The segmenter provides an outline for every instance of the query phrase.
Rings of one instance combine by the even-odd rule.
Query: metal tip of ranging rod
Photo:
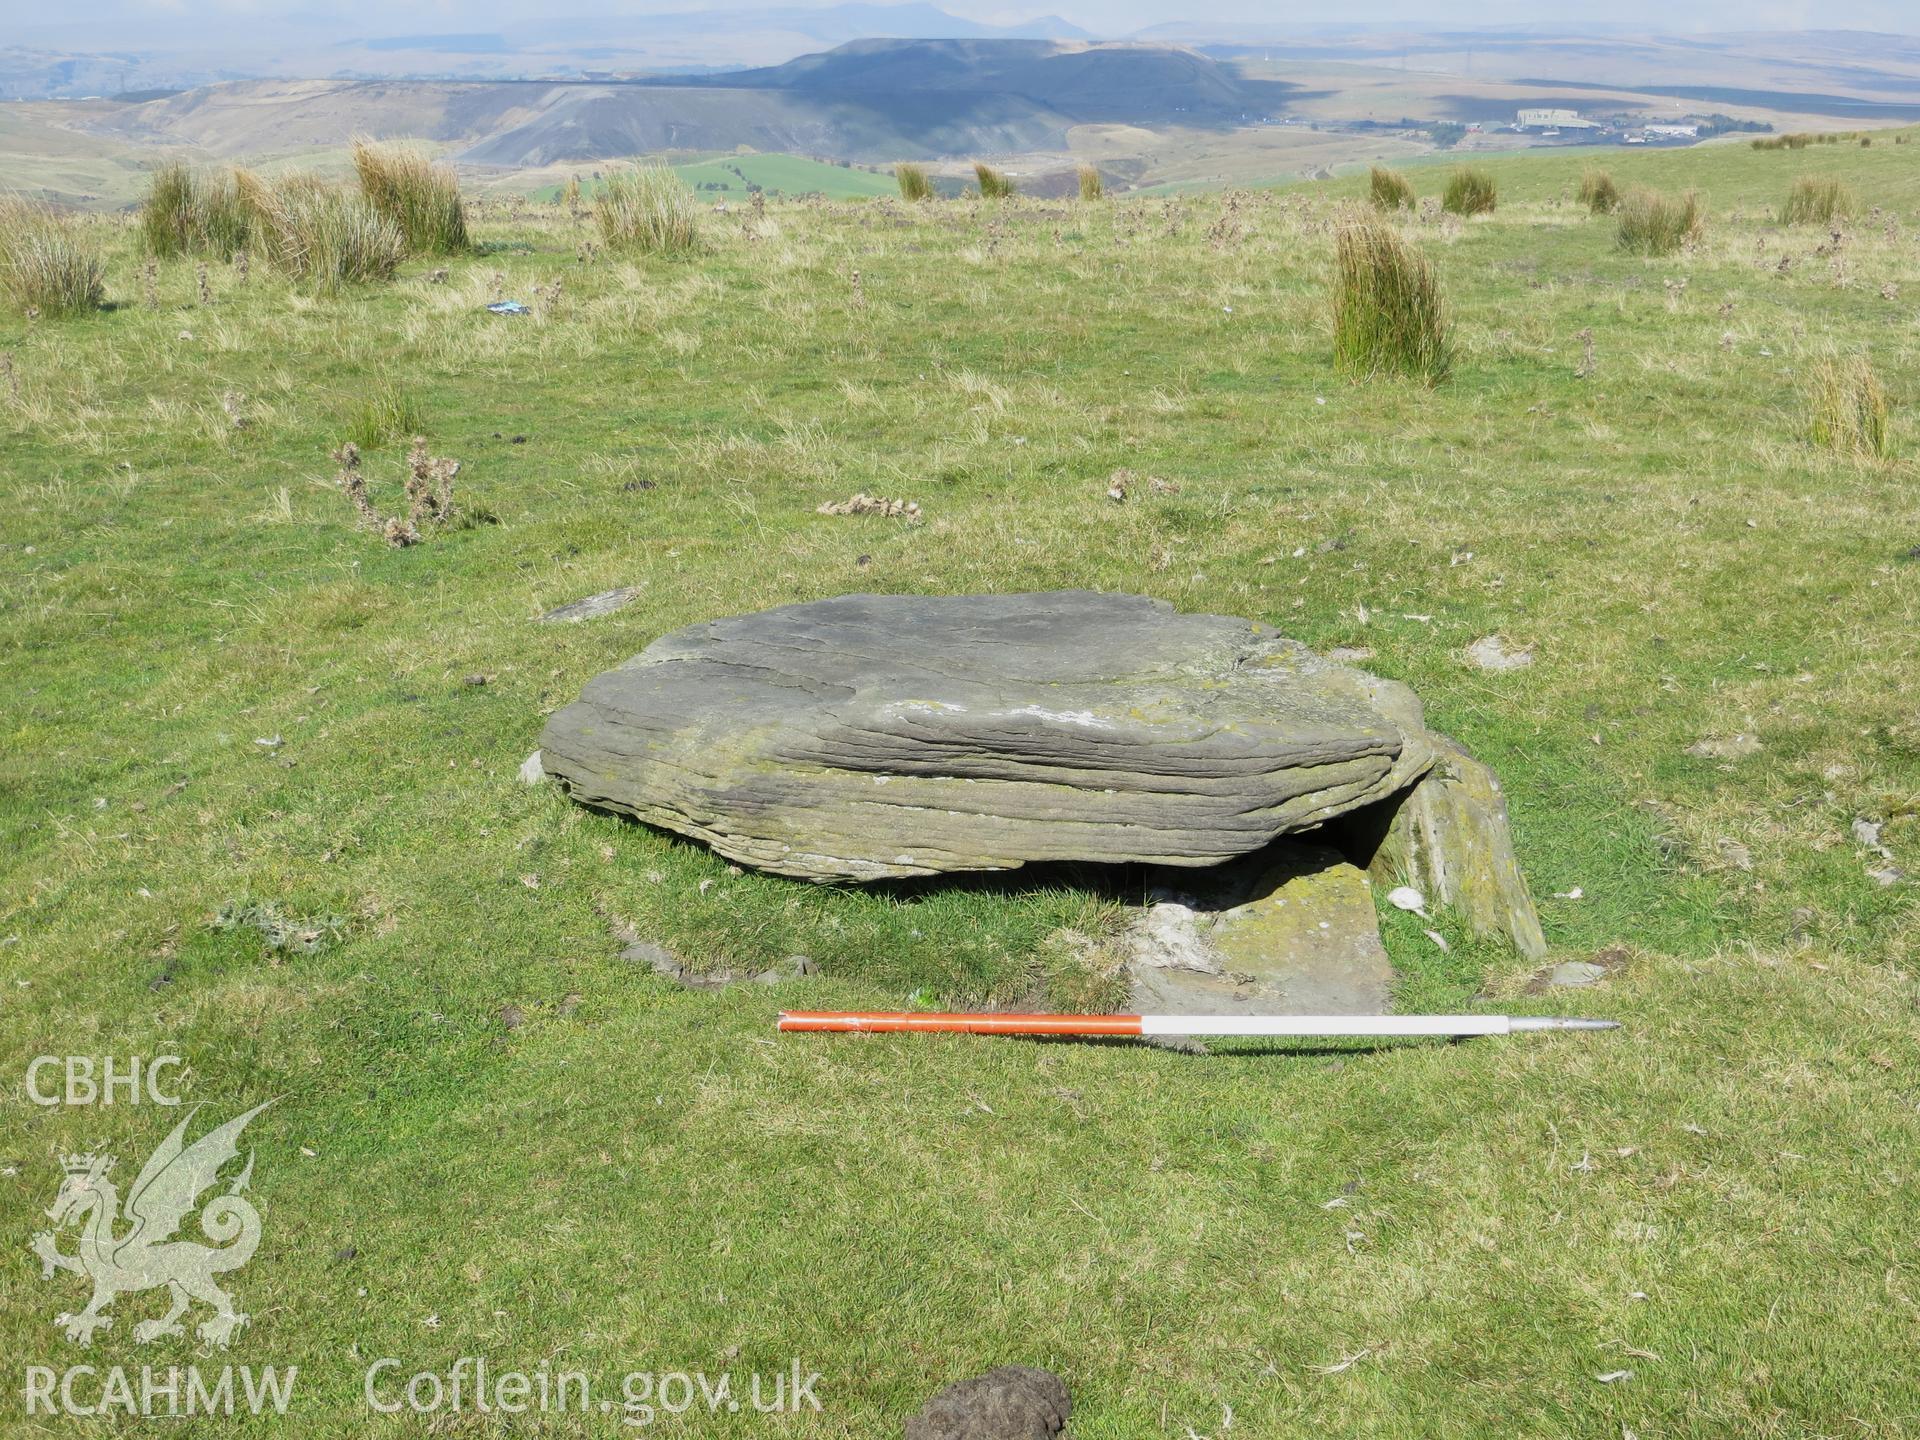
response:
[[[1510,1029],[1515,1031],[1532,1030],[1607,1030],[1620,1028],[1620,1022],[1612,1020],[1569,1017],[1517,1017],[1510,1017]]]

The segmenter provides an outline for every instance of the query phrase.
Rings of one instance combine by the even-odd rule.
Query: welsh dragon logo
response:
[[[261,1228],[259,1213],[243,1195],[251,1176],[253,1155],[223,1193],[210,1198],[199,1213],[200,1228],[213,1245],[173,1239],[203,1193],[217,1183],[220,1169],[238,1156],[237,1139],[246,1126],[271,1100],[186,1144],[185,1133],[199,1105],[190,1110],[145,1163],[124,1199],[109,1176],[116,1159],[107,1155],[61,1154],[64,1180],[47,1216],[57,1228],[72,1223],[80,1226],[77,1251],[70,1255],[59,1252],[54,1230],[40,1231],[31,1242],[45,1280],[61,1269],[90,1277],[94,1288],[90,1302],[80,1314],[60,1313],[55,1320],[70,1341],[87,1346],[96,1332],[114,1324],[104,1309],[119,1295],[167,1286],[172,1302],[164,1317],[137,1323],[132,1334],[139,1343],[185,1333],[180,1318],[194,1299],[213,1307],[215,1313],[196,1327],[201,1339],[224,1348],[248,1319],[214,1277],[244,1266],[257,1249]]]

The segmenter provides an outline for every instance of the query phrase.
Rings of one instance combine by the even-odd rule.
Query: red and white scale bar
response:
[[[830,1011],[792,1011],[779,1014],[778,1030],[793,1032],[887,1033],[962,1033],[987,1035],[1293,1037],[1390,1037],[1502,1035],[1533,1030],[1596,1030],[1618,1028],[1616,1021],[1567,1017],[1484,1015],[1391,1016],[1341,1015],[1106,1015],[968,1012],[953,1013]]]

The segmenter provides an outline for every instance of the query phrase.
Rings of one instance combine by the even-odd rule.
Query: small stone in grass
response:
[[[1527,667],[1535,663],[1532,647],[1513,647],[1502,635],[1489,635],[1476,640],[1467,649],[1468,659],[1480,669],[1501,672]]]
[[[1704,737],[1688,746],[1685,753],[1696,758],[1729,759],[1745,758],[1758,752],[1762,747],[1757,737],[1746,733],[1737,733],[1726,737]]]
[[[541,750],[536,749],[520,765],[517,772],[517,777],[520,783],[530,786],[540,784],[545,774],[543,766]]]
[[[1604,966],[1588,961],[1566,961],[1553,967],[1548,973],[1548,983],[1555,986],[1568,987],[1582,987],[1594,984],[1606,978],[1608,971]]]
[[[603,592],[553,608],[539,617],[540,623],[575,623],[612,613],[632,602],[640,594],[641,586],[630,586]]]

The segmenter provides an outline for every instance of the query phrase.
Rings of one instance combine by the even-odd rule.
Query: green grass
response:
[[[1671,256],[1690,244],[1698,244],[1705,222],[1698,196],[1690,191],[1677,197],[1642,188],[1630,191],[1617,207],[1616,244],[1626,253],[1651,257]]]
[[[1336,271],[1332,289],[1334,359],[1337,370],[1360,379],[1386,373],[1408,376],[1432,385],[1445,377],[1453,361],[1450,323],[1432,266],[1389,225],[1374,219],[1343,226],[1336,235]]]
[[[1327,343],[1335,232],[1367,178],[1226,199],[870,208],[786,203],[714,226],[699,258],[581,261],[574,222],[480,206],[475,254],[326,298],[265,267],[200,307],[192,262],[160,262],[158,308],[143,305],[132,228],[103,224],[110,309],[56,322],[0,316],[2,483],[0,1065],[17,1078],[36,1054],[183,1055],[203,1122],[281,1096],[249,1132],[264,1245],[232,1287],[254,1319],[226,1359],[301,1366],[295,1412],[271,1434],[417,1433],[363,1412],[366,1359],[623,1370],[819,1368],[824,1415],[785,1423],[737,1415],[661,1429],[703,1435],[887,1436],[936,1385],[1004,1361],[1050,1365],[1072,1385],[1078,1440],[1167,1435],[1898,1437],[1912,1432],[1915,887],[1868,871],[1920,871],[1920,490],[1909,461],[1864,465],[1810,442],[1804,385],[1824,354],[1871,352],[1901,455],[1917,371],[1907,228],[1861,227],[1838,258],[1771,219],[1793,173],[1818,170],[1903,218],[1920,205],[1910,147],[1718,147],[1615,159],[1622,186],[1699,191],[1711,225],[1683,256],[1628,256],[1573,203],[1577,157],[1490,159],[1501,207],[1476,224],[1407,220],[1454,312],[1455,366],[1446,386],[1340,384]],[[778,1007],[1019,1002],[1054,986],[1063,930],[1109,935],[1125,898],[1068,871],[882,892],[785,883],[514,781],[549,709],[671,627],[852,590],[935,592],[1086,585],[1272,622],[1314,646],[1363,645],[1501,775],[1556,961],[1622,944],[1628,963],[1595,991],[1535,995],[1514,958],[1387,917],[1405,1005],[1606,1013],[1622,1032],[1454,1045],[1229,1047],[1211,1059],[1108,1046],[773,1035]],[[81,1352],[51,1322],[84,1298],[78,1276],[43,1281],[25,1247],[58,1183],[57,1150],[104,1147],[133,1172],[179,1115],[145,1106],[40,1110],[15,1089],[6,1108],[1,1334],[17,1364],[209,1364],[196,1341],[130,1342],[154,1297],[123,1297],[118,1327]],[[391,388],[460,470],[457,498],[498,518],[396,549],[359,527],[328,460],[367,400]],[[618,959],[627,927],[704,963],[820,962],[817,979],[713,994],[676,991]],[[923,524],[814,513],[857,489],[917,500]],[[552,604],[634,584],[629,608],[577,626],[534,623]],[[1535,647],[1530,669],[1487,675],[1460,657],[1491,632]],[[565,301],[508,319],[481,305],[565,275]],[[1111,504],[1105,478],[1123,464],[1181,486]],[[1880,822],[1891,863],[1855,840],[1856,818]],[[609,1434],[606,1422],[555,1420],[528,1433]],[[399,437],[366,466],[397,488]],[[190,1421],[197,1437],[266,1429]]]
[[[609,172],[594,194],[593,211],[603,241],[610,250],[635,254],[683,255],[697,252],[702,246],[696,199],[683,181],[666,165],[652,163]]]
[[[774,153],[727,157],[675,166],[681,177],[700,194],[718,193],[733,202],[746,198],[749,186],[755,186],[771,198],[795,198],[815,195],[830,199],[858,199],[895,193],[895,182],[889,174],[786,154]]]
[[[903,163],[894,167],[894,176],[900,197],[909,202],[918,202],[933,198],[935,192],[930,178],[923,166]]]
[[[777,152],[722,156],[673,164],[672,168],[701,200],[723,199],[732,205],[747,200],[755,188],[768,198],[860,199],[895,194],[897,185],[890,172],[881,172]],[[564,200],[564,185],[548,185],[531,191],[531,198],[551,203]],[[580,177],[582,195],[590,200],[604,182],[589,175]]]
[[[1837,218],[1850,217],[1858,206],[1847,186],[1834,177],[1801,176],[1796,180],[1780,213],[1780,223],[1787,225],[1819,224],[1828,226]]]
[[[677,172],[699,195],[720,195],[734,203],[747,198],[749,186],[755,186],[771,198],[793,198],[816,195],[831,199],[854,199],[893,194],[896,181],[888,174],[785,154],[773,153],[725,157],[674,166]]]
[[[200,172],[179,161],[161,165],[153,173],[138,216],[144,250],[158,258],[173,258],[185,255],[206,256],[228,262],[249,244],[255,219],[231,171]]]
[[[1498,185],[1494,175],[1486,169],[1475,166],[1457,168],[1449,174],[1443,194],[1442,206],[1445,212],[1465,217],[1493,214],[1497,204]]]
[[[984,199],[999,200],[1010,198],[1016,193],[1015,183],[1006,173],[983,162],[975,162],[973,167],[979,196]]]
[[[350,150],[362,197],[376,213],[399,229],[411,255],[444,256],[464,252],[470,245],[458,179],[450,166],[435,163],[423,149],[409,144],[374,141],[366,137],[354,137]]]
[[[1824,357],[1815,363],[1808,386],[1809,433],[1815,445],[1849,456],[1866,459],[1886,459],[1891,454],[1891,407],[1884,387],[1866,355]]]
[[[1368,170],[1370,199],[1375,208],[1383,211],[1414,210],[1417,205],[1415,191],[1410,181],[1400,172],[1381,166],[1373,166]]]
[[[1592,215],[1610,215],[1618,209],[1621,203],[1621,197],[1609,172],[1597,167],[1588,167],[1583,171],[1579,191],[1579,199]]]

